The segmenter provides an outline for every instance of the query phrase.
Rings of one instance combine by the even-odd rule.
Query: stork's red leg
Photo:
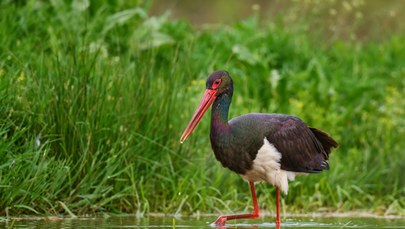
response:
[[[255,218],[259,217],[259,210],[257,201],[256,194],[254,186],[254,182],[249,182],[251,193],[252,194],[253,206],[254,208],[252,213],[248,214],[241,214],[235,215],[221,216],[216,220],[214,224],[217,226],[224,226],[227,220],[237,219],[248,218]]]
[[[280,191],[279,187],[276,187],[276,228],[280,228],[281,221],[280,218]]]

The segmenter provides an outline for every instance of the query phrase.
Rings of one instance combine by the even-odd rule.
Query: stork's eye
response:
[[[213,82],[212,87],[213,89],[217,88],[220,84],[222,81],[221,79],[217,79]]]

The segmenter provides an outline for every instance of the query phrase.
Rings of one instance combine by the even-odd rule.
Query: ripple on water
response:
[[[216,217],[202,217],[198,218],[188,217],[182,217],[178,218],[169,216],[165,217],[146,217],[142,218],[131,216],[121,216],[123,217],[77,218],[59,218],[51,220],[44,218],[15,218],[17,219],[3,218],[0,221],[0,228],[4,227],[23,228],[34,228],[38,229],[43,228],[133,228],[217,228],[209,225]],[[405,218],[397,219],[366,218],[344,217],[332,217],[328,218],[318,217],[314,218],[296,217],[292,219],[286,219],[281,223],[281,228],[315,228],[317,229],[328,228],[394,228],[405,229]],[[229,221],[226,227],[219,227],[217,229],[234,228],[275,228],[275,223],[271,221],[272,218],[265,217],[255,220],[251,220]]]

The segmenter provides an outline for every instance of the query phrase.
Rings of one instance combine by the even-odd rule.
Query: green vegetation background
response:
[[[250,208],[250,197],[247,184],[238,176],[221,167],[212,154],[208,137],[209,115],[203,118],[201,123],[185,144],[179,144],[179,138],[198,103],[205,86],[205,79],[214,70],[227,69],[234,78],[235,91],[230,113],[231,118],[248,112],[287,113],[299,116],[310,125],[328,131],[342,145],[330,157],[331,169],[321,174],[301,177],[291,183],[289,195],[283,197],[282,206],[286,212],[331,212],[364,211],[379,214],[405,214],[405,118],[405,38],[402,33],[373,34],[372,24],[363,23],[372,33],[367,39],[359,39],[353,34],[324,37],[304,19],[299,24],[286,26],[283,16],[263,22],[255,12],[248,18],[229,25],[195,26],[183,20],[170,20],[166,13],[151,17],[148,12],[152,2],[122,1],[107,1],[103,4],[96,1],[10,1],[0,2],[0,214],[5,215],[33,214],[46,215],[67,214],[78,215],[108,212],[117,213],[121,212],[141,214],[152,212],[189,214],[227,212],[241,212]],[[266,184],[257,184],[260,209],[274,212],[274,188]],[[296,12],[304,5],[297,5]]]

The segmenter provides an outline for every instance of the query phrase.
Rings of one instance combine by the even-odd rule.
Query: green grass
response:
[[[256,16],[228,26],[198,29],[183,21],[169,21],[166,15],[151,18],[147,13],[150,2],[122,1],[100,5],[92,1],[90,6],[80,5],[81,0],[70,3],[31,1],[23,2],[3,1],[0,5],[0,213],[4,215],[34,214],[41,215],[78,215],[102,213],[134,213],[140,215],[151,212],[192,214],[242,211],[250,208],[250,197],[247,184],[238,176],[221,167],[212,154],[209,142],[209,115],[203,118],[197,129],[184,145],[179,144],[179,139],[203,92],[206,78],[214,69],[227,69],[234,78],[235,91],[230,113],[231,118],[248,112],[287,113],[299,116],[310,125],[326,130],[342,145],[330,157],[331,170],[321,174],[302,177],[291,183],[289,195],[283,197],[283,209],[288,212],[365,211],[380,214],[405,214],[405,180],[401,175],[405,168],[405,120],[405,88],[405,36],[392,34],[379,41],[355,42],[340,40],[325,43],[297,30],[285,29],[275,22],[261,27]],[[261,183],[258,188],[259,207],[274,212],[274,187]]]

